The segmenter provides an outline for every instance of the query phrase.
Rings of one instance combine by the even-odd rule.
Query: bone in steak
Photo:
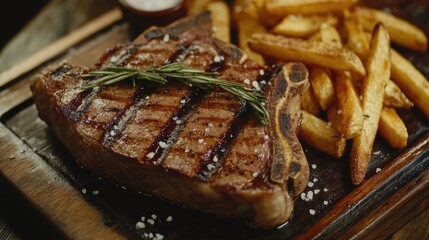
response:
[[[116,66],[143,67],[181,61],[185,65],[193,68],[219,72],[218,78],[241,83],[245,82],[261,86],[268,100],[266,106],[270,116],[268,126],[260,125],[247,107],[230,94],[221,90],[206,92],[171,83],[164,85],[158,85],[142,83],[136,86],[124,83],[82,91],[82,86],[89,80],[81,77],[89,69],[64,63],[54,69],[40,74],[31,85],[35,103],[41,118],[48,123],[57,137],[70,151],[78,163],[88,168],[97,175],[106,178],[133,189],[150,193],[179,204],[222,217],[236,217],[250,220],[257,227],[270,228],[285,222],[290,216],[293,209],[293,199],[305,189],[308,178],[308,164],[295,134],[301,116],[298,107],[301,92],[308,84],[306,68],[300,62],[271,67],[260,67],[234,46],[212,38],[211,31],[210,15],[206,13],[194,17],[183,19],[164,28],[150,28],[129,44],[122,44],[108,50],[99,60],[95,67]]]

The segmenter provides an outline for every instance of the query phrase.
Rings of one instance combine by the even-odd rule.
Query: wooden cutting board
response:
[[[299,239],[314,239],[385,238],[429,205],[429,122],[418,110],[400,111],[410,135],[408,147],[401,150],[393,150],[382,138],[377,138],[366,181],[357,188],[351,185],[347,158],[335,160],[304,145],[305,151],[311,167],[310,181],[314,183],[314,187],[308,187],[305,191],[317,192],[311,201],[296,200],[293,216],[284,226],[271,230],[256,230],[239,221],[220,219],[170,204],[158,198],[128,190],[94,176],[88,171],[78,166],[68,152],[55,138],[45,123],[38,118],[29,88],[30,81],[38,72],[64,59],[75,64],[91,66],[105,49],[118,43],[130,41],[132,37],[127,23],[123,22],[116,9],[75,32],[44,50],[0,77],[0,173],[23,194],[38,211],[67,237],[79,239],[106,239],[139,238],[162,233],[165,239],[288,239],[293,237]],[[427,24],[428,13],[419,13],[422,7],[428,9],[428,4],[408,1],[397,1],[391,11],[401,10],[398,14],[424,27],[427,35],[429,31]],[[429,77],[429,53],[414,53],[400,50],[417,63],[418,67]],[[146,220],[156,214],[153,226],[145,220],[145,229],[136,229],[136,223],[144,216]],[[315,211],[314,215],[310,214],[310,209]],[[381,6],[381,1],[375,5]],[[376,173],[378,167],[381,171]]]

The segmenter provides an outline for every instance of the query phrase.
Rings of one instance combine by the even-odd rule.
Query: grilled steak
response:
[[[78,163],[90,169],[97,175],[114,181],[133,189],[150,193],[179,204],[223,217],[235,217],[249,220],[259,227],[270,228],[287,221],[293,209],[293,199],[306,187],[308,176],[308,165],[295,133],[300,117],[298,109],[301,91],[308,85],[306,68],[301,63],[292,63],[271,67],[260,67],[234,46],[212,38],[209,13],[205,13],[194,17],[184,19],[164,28],[151,28],[142,34],[130,44],[122,44],[108,50],[97,62],[96,67],[117,66],[145,67],[179,61],[189,67],[219,72],[218,78],[241,83],[246,82],[262,88],[268,100],[266,105],[270,118],[267,127],[259,124],[249,109],[232,95],[222,90],[207,92],[172,83],[160,85],[142,83],[136,86],[124,83],[82,91],[82,86],[90,80],[80,77],[90,69],[62,63],[53,70],[40,74],[32,84],[31,88],[40,117],[50,125],[54,133],[73,155]]]

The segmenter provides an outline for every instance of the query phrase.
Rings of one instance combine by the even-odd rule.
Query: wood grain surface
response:
[[[64,147],[58,143],[44,122],[38,119],[28,86],[33,76],[46,67],[53,65],[65,58],[72,63],[91,66],[102,52],[116,43],[129,41],[131,37],[127,24],[120,22],[106,29],[97,32],[73,47],[73,51],[65,51],[41,65],[19,77],[0,89],[0,172],[25,195],[48,220],[68,237],[80,239],[105,238],[139,238],[149,233],[162,233],[167,239],[287,239],[293,236],[300,239],[306,239],[312,237],[322,239],[352,238],[359,239],[378,239],[387,237],[429,205],[428,173],[429,165],[429,122],[418,110],[400,112],[410,133],[408,148],[399,151],[390,148],[381,138],[377,138],[366,181],[360,187],[354,187],[349,180],[348,164],[346,159],[337,160],[321,154],[305,145],[304,148],[311,165],[317,166],[311,172],[310,180],[319,179],[314,187],[305,190],[308,191],[317,189],[322,190],[312,201],[297,200],[293,218],[283,227],[267,231],[253,229],[242,223],[231,220],[222,220],[173,205],[156,198],[119,187],[112,183],[101,180],[86,170],[79,167]],[[135,223],[143,216],[148,217],[155,213],[159,218],[156,224],[140,230],[135,228]],[[416,54],[404,51],[418,63],[428,61],[428,54]],[[169,223],[164,220],[172,214],[173,222]],[[316,215],[309,214],[309,209],[315,209]],[[379,174],[374,171],[378,167],[383,169]]]

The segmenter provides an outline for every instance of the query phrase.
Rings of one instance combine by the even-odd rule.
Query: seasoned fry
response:
[[[337,25],[338,19],[330,15],[288,15],[278,24],[273,28],[273,32],[284,35],[288,36],[297,37],[307,37],[312,34],[319,30],[321,26],[325,24],[328,25]]]
[[[335,113],[338,120],[338,124],[334,124],[334,126],[343,137],[347,139],[351,139],[360,134],[362,129],[363,121],[363,116],[362,112],[361,103],[357,93],[354,87],[352,82],[351,75],[346,72],[337,72],[335,80],[335,90],[337,98],[337,109]],[[333,115],[328,113],[328,119],[331,120]]]
[[[236,27],[237,27],[239,21],[240,21],[243,16],[246,16],[246,18],[258,19],[260,10],[254,2],[254,0],[235,0],[231,8],[232,9],[231,14],[232,22],[235,28]]]
[[[319,105],[314,95],[314,93],[311,85],[303,94],[301,98],[301,108],[309,113],[313,114],[313,115],[317,116],[319,115],[321,110]]]
[[[388,33],[382,23],[376,25],[372,35],[369,57],[366,66],[367,66],[368,74],[364,81],[362,89],[363,102],[362,103],[362,108],[364,116],[364,120],[361,134],[354,138],[350,155],[351,159],[351,176],[353,184],[358,185],[364,180],[367,169],[368,163],[370,159],[373,145],[377,131],[379,121],[382,108],[382,104],[385,86],[390,76],[390,42]]]
[[[424,113],[427,118],[429,118],[429,106],[428,102],[429,96],[429,83],[425,76],[421,73],[406,59],[393,49],[391,50],[392,70],[392,79],[401,89],[414,104]]]
[[[319,31],[317,31],[308,38],[309,41],[321,41],[321,32]]]
[[[214,0],[187,0],[186,2],[188,11],[188,15],[195,15],[204,11],[205,11],[208,4]]]
[[[358,19],[354,14],[354,12],[350,13],[346,12],[344,22],[344,27],[346,35],[347,41],[347,46],[354,52],[358,55],[363,62],[367,62],[366,61],[368,57],[369,47],[369,41],[368,41],[363,28]]]
[[[210,2],[207,6],[207,10],[208,10],[212,13],[211,16],[213,28],[214,36],[219,39],[225,42],[230,42],[230,13],[228,5],[225,2],[221,1],[217,1],[213,2]]]
[[[394,148],[404,148],[407,144],[408,138],[408,134],[407,129],[404,123],[395,110],[395,109],[391,108],[383,107],[380,118],[378,131],[389,144]]]
[[[250,48],[262,54],[283,60],[293,60],[313,64],[337,70],[353,71],[363,76],[366,75],[366,71],[360,59],[352,52],[344,48],[339,48],[323,42],[309,41],[264,33],[253,34],[249,42]]]
[[[303,14],[326,13],[330,12],[339,11],[348,8],[357,2],[357,0],[265,0],[265,7],[269,13],[283,16],[289,14]]]
[[[335,98],[334,86],[330,77],[326,70],[319,67],[313,66],[309,68],[309,79],[314,92],[314,95],[322,109],[325,110],[334,102]]]
[[[399,108],[409,109],[413,107],[414,105],[406,96],[396,84],[391,80],[389,80],[386,85],[385,90],[383,102],[384,106]]]
[[[342,44],[340,36],[338,32],[335,27],[328,25],[322,25],[320,32],[321,34],[321,41],[336,47],[341,48],[342,46]]]
[[[309,113],[302,111],[303,117],[300,129],[299,136],[300,139],[316,149],[327,154],[336,158],[340,158],[344,153],[345,148],[346,144],[346,140],[340,137],[337,131],[326,122]]]
[[[402,19],[396,17],[392,15],[379,10],[362,7],[356,7],[355,12],[363,26],[365,30],[372,30],[375,25],[379,22],[383,22],[391,37],[392,42],[394,42],[402,46],[415,50],[424,52],[427,48],[427,39],[424,33],[419,29],[410,23]]]
[[[257,53],[250,49],[248,45],[248,40],[252,35],[254,33],[258,33],[265,32],[265,27],[260,24],[257,20],[247,15],[242,15],[238,20],[237,24],[238,32],[238,40],[239,46],[249,57],[250,58],[254,60],[260,65],[264,65],[265,63],[263,56]]]

